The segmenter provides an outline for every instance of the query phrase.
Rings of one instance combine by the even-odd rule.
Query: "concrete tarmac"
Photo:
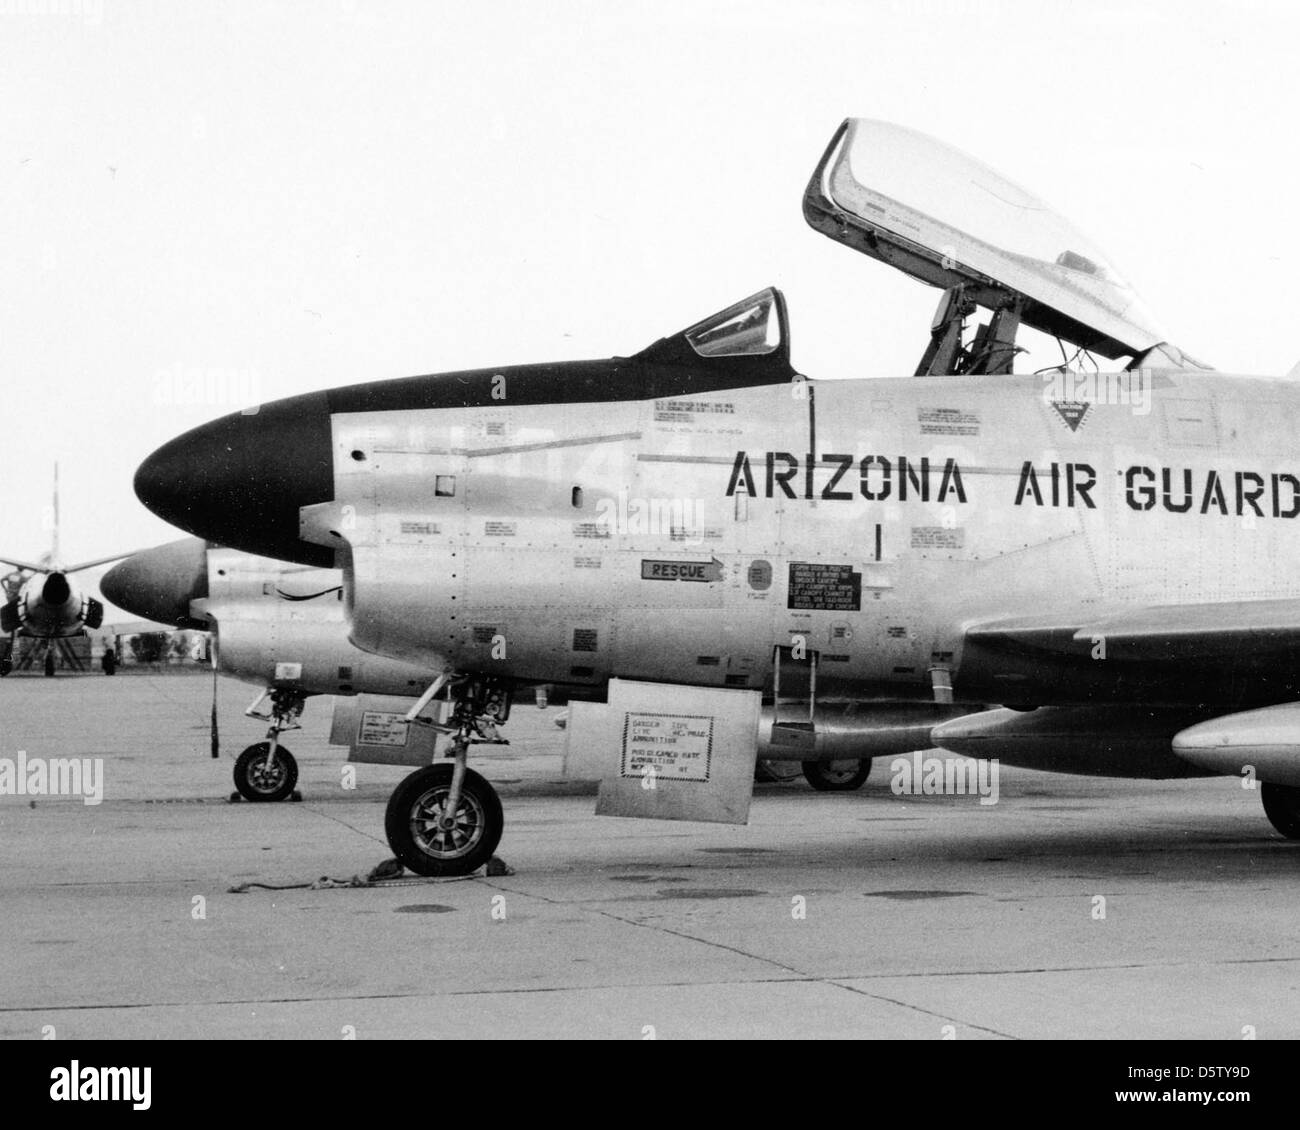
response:
[[[1272,832],[1255,793],[1234,780],[1126,783],[1003,768],[996,806],[968,797],[894,796],[884,758],[860,793],[817,794],[800,781],[757,787],[748,827],[595,818],[593,786],[560,779],[564,733],[552,724],[557,711],[518,704],[505,733],[513,742],[473,761],[502,792],[507,824],[499,852],[515,874],[454,880],[407,879],[371,889],[228,889],[248,882],[278,887],[363,874],[389,855],[382,828],[385,800],[407,769],[358,765],[356,789],[343,788],[343,750],[328,745],[329,699],[309,701],[303,731],[285,736],[301,767],[302,804],[229,804],[231,759],[264,730],[241,713],[256,689],[221,680],[222,760],[208,758],[209,676],[124,672],[116,677],[9,678],[0,683],[0,756],[104,758],[104,801],[0,796],[0,1036],[17,1038],[187,1038],[723,1037],[973,1039],[1056,1038],[1295,1038],[1300,1036],[1300,848]]]

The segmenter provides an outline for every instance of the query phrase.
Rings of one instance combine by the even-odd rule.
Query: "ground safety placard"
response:
[[[374,711],[366,710],[361,713],[356,740],[358,745],[387,746],[405,746],[407,742],[409,726],[402,714],[383,711]]]
[[[627,712],[624,716],[623,737],[620,776],[641,778],[651,774],[665,780],[694,781],[704,782],[709,780],[713,738],[713,718],[708,716],[638,713]]]
[[[600,781],[596,811],[598,815],[745,824],[752,794],[761,701],[759,691],[647,683],[613,678],[608,683],[608,703],[575,702],[570,705],[565,766],[567,777]]]

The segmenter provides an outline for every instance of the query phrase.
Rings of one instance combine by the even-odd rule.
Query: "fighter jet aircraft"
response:
[[[8,675],[14,667],[17,636],[29,637],[38,641],[38,650],[43,651],[44,674],[49,678],[55,674],[57,653],[62,641],[82,634],[85,629],[97,629],[103,621],[103,607],[101,602],[83,593],[72,575],[125,557],[122,553],[73,564],[63,564],[59,547],[59,505],[58,468],[55,464],[51,549],[35,563],[9,557],[0,557],[0,564],[10,565],[16,570],[3,578],[4,602],[0,607],[0,631],[9,637],[7,653],[0,656],[0,676]],[[81,663],[74,654],[63,648],[64,659],[78,667]],[[105,663],[105,673],[113,674],[113,664]],[[34,650],[28,657],[28,662],[36,655]]]
[[[280,739],[283,733],[297,728],[307,699],[313,695],[388,696],[412,701],[434,676],[427,669],[359,651],[349,643],[341,601],[342,575],[337,571],[284,563],[206,544],[201,538],[186,538],[131,555],[112,568],[101,581],[101,591],[113,604],[156,623],[211,632],[214,668],[225,674],[263,688],[245,714],[270,722],[265,740],[246,747],[235,762],[232,778],[239,793],[252,802],[278,801],[290,798],[299,777],[296,759]],[[352,760],[393,762],[392,750],[385,747],[378,758],[363,745],[353,749]],[[389,740],[406,744],[399,727]]]
[[[410,714],[418,718],[434,695],[453,695],[451,762],[418,770],[392,794],[385,821],[390,844],[403,863],[425,874],[465,874],[489,857],[503,831],[499,798],[466,764],[473,741],[495,739],[517,688],[544,681],[602,701],[574,703],[569,752],[604,766],[598,813],[744,821],[755,754],[775,744],[823,759],[905,732],[949,749],[1047,769],[1148,778],[1242,773],[1261,782],[1266,815],[1283,835],[1300,838],[1300,587],[1291,568],[1300,536],[1299,388],[1289,381],[1214,373],[1168,343],[1106,256],[1035,197],[937,141],[888,124],[850,119],[835,134],[805,193],[804,214],[815,229],[944,291],[916,373],[903,378],[810,380],[792,369],[785,299],[768,288],[629,357],[389,380],[289,398],[199,427],[159,449],[138,470],[135,489],[149,509],[187,530],[245,550],[341,571],[352,642],[439,673]],[[1013,373],[1021,326],[1057,336],[1080,356],[1128,360],[1123,369]],[[985,701],[1009,708],[969,716]],[[990,321],[967,334],[977,309]]]

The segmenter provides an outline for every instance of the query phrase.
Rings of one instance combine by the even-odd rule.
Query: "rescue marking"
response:
[[[722,580],[722,562],[715,558],[707,562],[688,562],[667,560],[641,559],[641,579],[660,581],[680,581],[709,583]]]

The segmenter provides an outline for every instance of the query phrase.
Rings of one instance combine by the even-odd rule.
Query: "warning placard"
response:
[[[624,723],[620,775],[625,778],[643,778],[651,775],[664,780],[708,782],[713,740],[713,718],[708,716],[637,713],[627,712],[624,716]]]
[[[980,430],[980,416],[972,410],[950,407],[918,407],[917,414],[921,433],[931,435],[968,436],[978,435]]]
[[[960,549],[964,547],[964,529],[927,526],[925,527],[911,527],[910,547],[916,549]]]
[[[854,571],[851,565],[791,562],[789,568],[788,609],[838,611],[861,611],[861,574]]]
[[[356,741],[357,745],[388,746],[403,746],[407,745],[409,726],[402,713],[366,710],[361,712]]]
[[[762,695],[759,691],[635,682],[610,678],[607,703],[572,702],[566,733],[565,773],[569,778],[600,781],[596,813],[602,816],[746,823],[752,793]]]

